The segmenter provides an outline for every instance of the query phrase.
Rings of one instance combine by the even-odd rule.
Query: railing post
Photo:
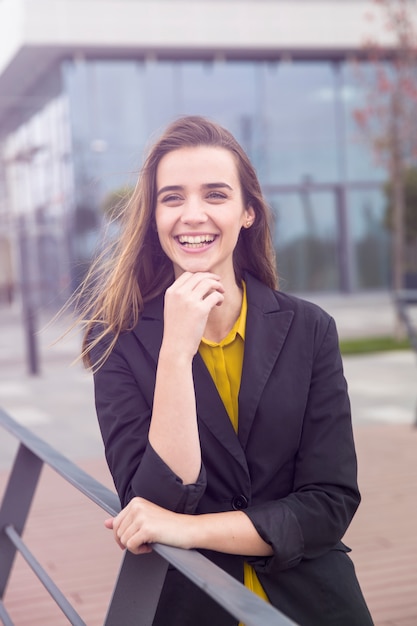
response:
[[[125,553],[117,581],[109,607],[104,626],[139,626],[151,626],[153,621],[168,567],[168,562],[154,551],[150,553],[141,555],[134,555],[129,552]]]
[[[417,305],[417,290],[413,289],[414,290],[405,290],[395,293],[395,302],[397,309],[398,317],[404,325],[407,331],[408,337],[412,348],[417,356],[417,331],[413,322],[412,317],[407,308],[408,306]],[[413,426],[417,428],[417,405],[416,403]]]
[[[3,598],[16,553],[16,549],[7,536],[4,530],[7,526],[12,525],[17,533],[21,536],[26,522],[43,465],[43,461],[22,444],[19,447],[4,495],[0,510],[0,598]]]

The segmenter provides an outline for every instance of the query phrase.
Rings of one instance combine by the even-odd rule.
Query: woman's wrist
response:
[[[192,364],[192,362],[194,355],[191,351],[186,351],[183,346],[169,340],[163,340],[159,354],[158,361],[158,366],[163,366],[167,363],[171,368],[174,364],[177,367],[185,367]]]

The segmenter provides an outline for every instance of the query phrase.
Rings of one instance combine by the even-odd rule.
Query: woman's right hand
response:
[[[208,317],[212,309],[217,305],[221,305],[224,299],[224,289],[219,276],[208,272],[200,272],[196,273],[184,272],[166,291],[164,313],[164,348],[172,347],[175,351],[179,351],[191,358],[196,354],[205,329]]]

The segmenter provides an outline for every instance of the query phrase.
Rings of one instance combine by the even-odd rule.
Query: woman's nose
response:
[[[183,209],[181,217],[181,221],[184,223],[202,223],[207,220],[207,216],[205,212],[203,204],[201,200],[195,199],[197,200],[191,200],[183,205]]]

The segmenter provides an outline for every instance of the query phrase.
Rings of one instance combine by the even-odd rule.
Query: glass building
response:
[[[385,225],[384,171],[375,164],[368,146],[362,141],[353,118],[353,110],[361,105],[363,96],[349,61],[342,58],[262,58],[262,54],[238,60],[215,56],[197,59],[167,59],[133,53],[122,58],[89,58],[73,55],[62,58],[38,85],[2,137],[3,166],[0,181],[0,237],[13,206],[15,224],[12,238],[30,240],[26,261],[36,283],[40,283],[43,302],[65,298],[83,274],[95,250],[105,223],[103,204],[108,195],[134,183],[147,145],[174,117],[184,114],[204,114],[228,128],[245,148],[257,170],[265,194],[274,212],[274,238],[282,290],[293,292],[348,292],[389,288],[390,280],[390,237]]]

